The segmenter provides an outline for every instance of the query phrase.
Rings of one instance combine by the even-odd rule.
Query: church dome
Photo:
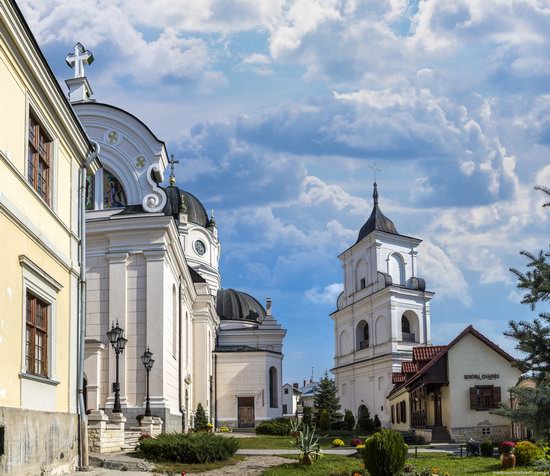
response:
[[[188,221],[200,225],[204,227],[208,227],[209,223],[209,218],[205,208],[198,198],[192,194],[184,190],[180,190],[181,194],[186,210],[188,217]]]
[[[230,320],[261,321],[266,318],[266,311],[262,305],[253,297],[246,293],[232,289],[219,289],[217,293],[217,303],[216,307],[218,316],[223,320]]]
[[[375,181],[373,195],[374,202],[374,206],[370,216],[360,230],[357,241],[359,242],[375,230],[393,234],[399,234],[393,222],[382,213],[378,205],[378,194],[377,185]]]

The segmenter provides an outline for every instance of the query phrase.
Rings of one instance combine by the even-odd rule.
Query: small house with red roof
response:
[[[522,372],[511,365],[514,358],[470,325],[446,346],[418,346],[413,349],[412,360],[402,362],[401,370],[392,374],[393,387],[388,396],[392,428],[399,430],[413,430],[430,441],[465,441],[471,438],[489,438],[500,441],[511,436],[512,425],[509,419],[493,414],[491,410],[510,405],[509,389],[516,385]]]

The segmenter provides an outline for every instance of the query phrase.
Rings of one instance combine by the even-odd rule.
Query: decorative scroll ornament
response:
[[[167,201],[167,197],[163,189],[159,187],[157,182],[153,178],[154,175],[161,176],[162,174],[160,168],[157,164],[153,164],[148,168],[146,176],[148,182],[151,187],[152,191],[143,198],[142,205],[145,211],[152,213],[163,211]]]

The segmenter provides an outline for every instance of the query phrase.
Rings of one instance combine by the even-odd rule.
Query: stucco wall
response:
[[[472,428],[509,426],[509,419],[493,414],[488,411],[480,411],[470,410],[469,388],[478,385],[492,385],[501,387],[502,405],[509,406],[509,395],[508,390],[515,385],[521,374],[519,370],[512,367],[510,363],[474,336],[468,334],[457,343],[449,352],[448,368],[449,376],[449,391],[450,401],[443,401],[443,405],[451,408],[450,414],[451,422],[443,422],[451,429]],[[488,380],[473,380],[463,378],[468,374],[498,374],[499,378]]]
[[[77,416],[73,414],[42,412],[0,407],[0,425],[4,426],[5,438],[5,455],[0,458],[0,474],[23,476],[35,476],[41,474],[68,474],[76,469],[78,449],[77,440],[77,431],[78,427]]]

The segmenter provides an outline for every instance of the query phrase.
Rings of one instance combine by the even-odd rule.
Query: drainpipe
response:
[[[182,434],[186,429],[186,413],[187,409],[184,408],[182,394],[184,388],[182,376],[182,358],[183,354],[182,337],[182,308],[181,304],[182,294],[182,286],[181,282],[182,278],[180,275],[179,290],[178,312],[179,326],[179,344],[178,367],[178,371],[179,405],[180,411],[182,415]]]
[[[85,242],[85,211],[86,189],[86,179],[87,169],[92,162],[97,159],[100,148],[98,142],[92,141],[93,150],[86,158],[85,163],[80,167],[79,182],[79,205],[78,209],[79,233],[80,244],[79,247],[79,261],[80,271],[78,293],[78,316],[77,320],[78,342],[77,391],[77,398],[79,421],[79,465],[82,470],[89,466],[88,441],[87,434],[87,418],[84,400],[84,370],[85,348],[86,320],[86,288],[85,265],[86,257]]]

